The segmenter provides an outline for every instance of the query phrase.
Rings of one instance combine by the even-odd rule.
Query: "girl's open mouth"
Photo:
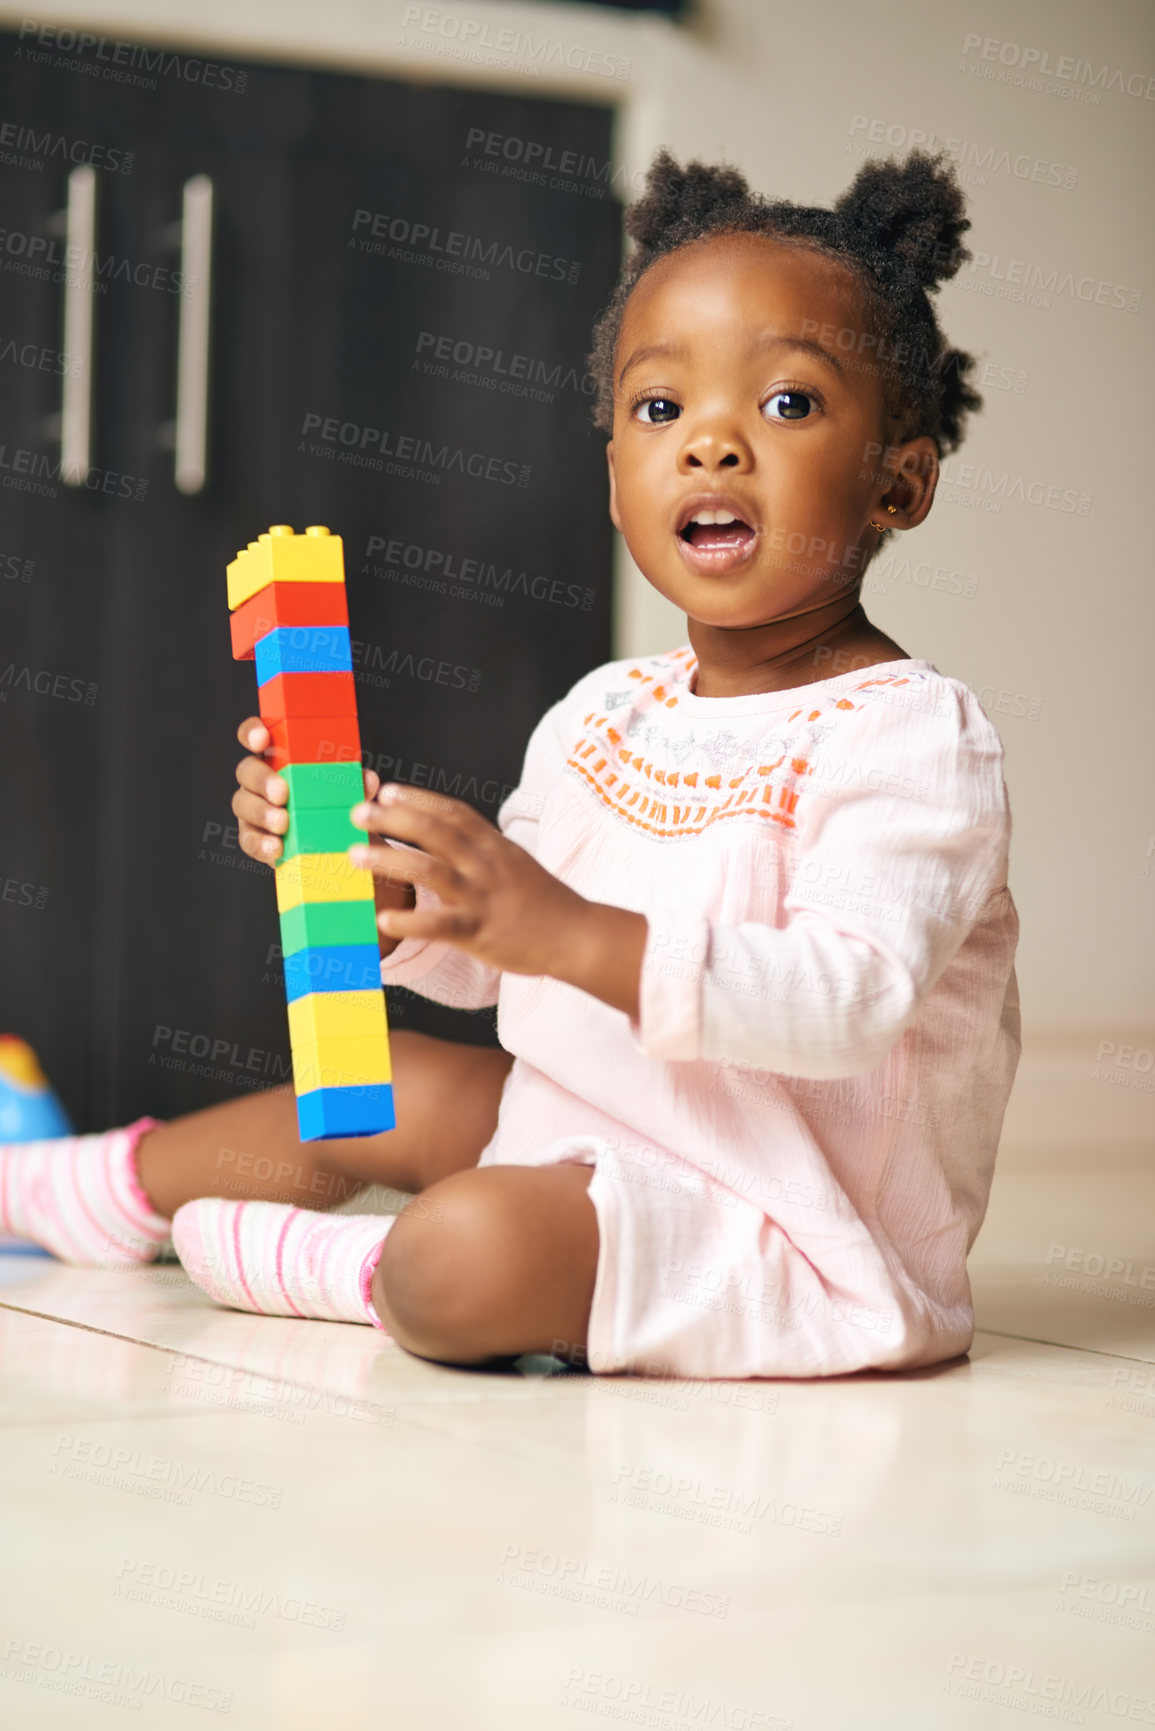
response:
[[[729,571],[744,562],[756,539],[756,531],[740,517],[727,508],[700,508],[678,532],[679,547],[687,563],[697,571],[715,573]]]

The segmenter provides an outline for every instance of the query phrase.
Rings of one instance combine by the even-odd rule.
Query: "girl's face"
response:
[[[844,612],[878,538],[869,517],[906,527],[918,512],[887,518],[879,499],[889,496],[882,460],[891,432],[877,370],[857,345],[863,322],[852,274],[832,261],[761,235],[723,235],[693,244],[650,267],[628,301],[615,354],[613,438],[608,448],[612,518],[647,580],[694,621],[724,629],[748,628],[838,602]],[[900,448],[908,466],[934,444],[922,438]]]

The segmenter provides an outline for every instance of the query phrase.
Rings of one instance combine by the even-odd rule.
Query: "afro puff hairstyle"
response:
[[[691,162],[684,169],[663,149],[650,166],[643,195],[625,212],[625,227],[632,244],[619,284],[596,326],[588,365],[595,387],[593,424],[611,434],[614,398],[613,360],[627,301],[640,278],[654,263],[684,247],[716,235],[750,233],[808,249],[851,270],[861,286],[864,320],[872,337],[864,364],[882,374],[885,406],[898,428],[893,443],[927,434],[943,456],[961,444],[966,414],[983,406],[972,384],[973,357],[947,345],[929,297],[972,256],[960,243],[970,225],[957,178],[942,157],[915,150],[904,160],[868,161],[832,209],[769,200],[751,191],[745,177],[735,168]]]

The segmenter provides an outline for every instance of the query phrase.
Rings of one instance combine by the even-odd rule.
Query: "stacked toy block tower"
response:
[[[379,1133],[394,1126],[390,1059],[371,873],[351,866],[346,849],[368,837],[350,823],[350,810],[364,795],[341,540],[323,527],[308,527],[302,536],[279,524],[239,553],[227,571],[234,659],[255,659],[260,715],[272,739],[265,758],[287,783],[289,824],[275,870],[300,1137],[302,1141]]]

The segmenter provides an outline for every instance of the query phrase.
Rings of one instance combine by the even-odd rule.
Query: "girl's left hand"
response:
[[[513,974],[560,976],[591,904],[569,888],[463,801],[392,782],[381,787],[375,800],[354,807],[351,816],[357,826],[423,850],[353,845],[349,859],[387,881],[424,885],[436,893],[442,905],[435,910],[391,910],[380,913],[378,926],[387,937],[445,940],[487,965]]]

